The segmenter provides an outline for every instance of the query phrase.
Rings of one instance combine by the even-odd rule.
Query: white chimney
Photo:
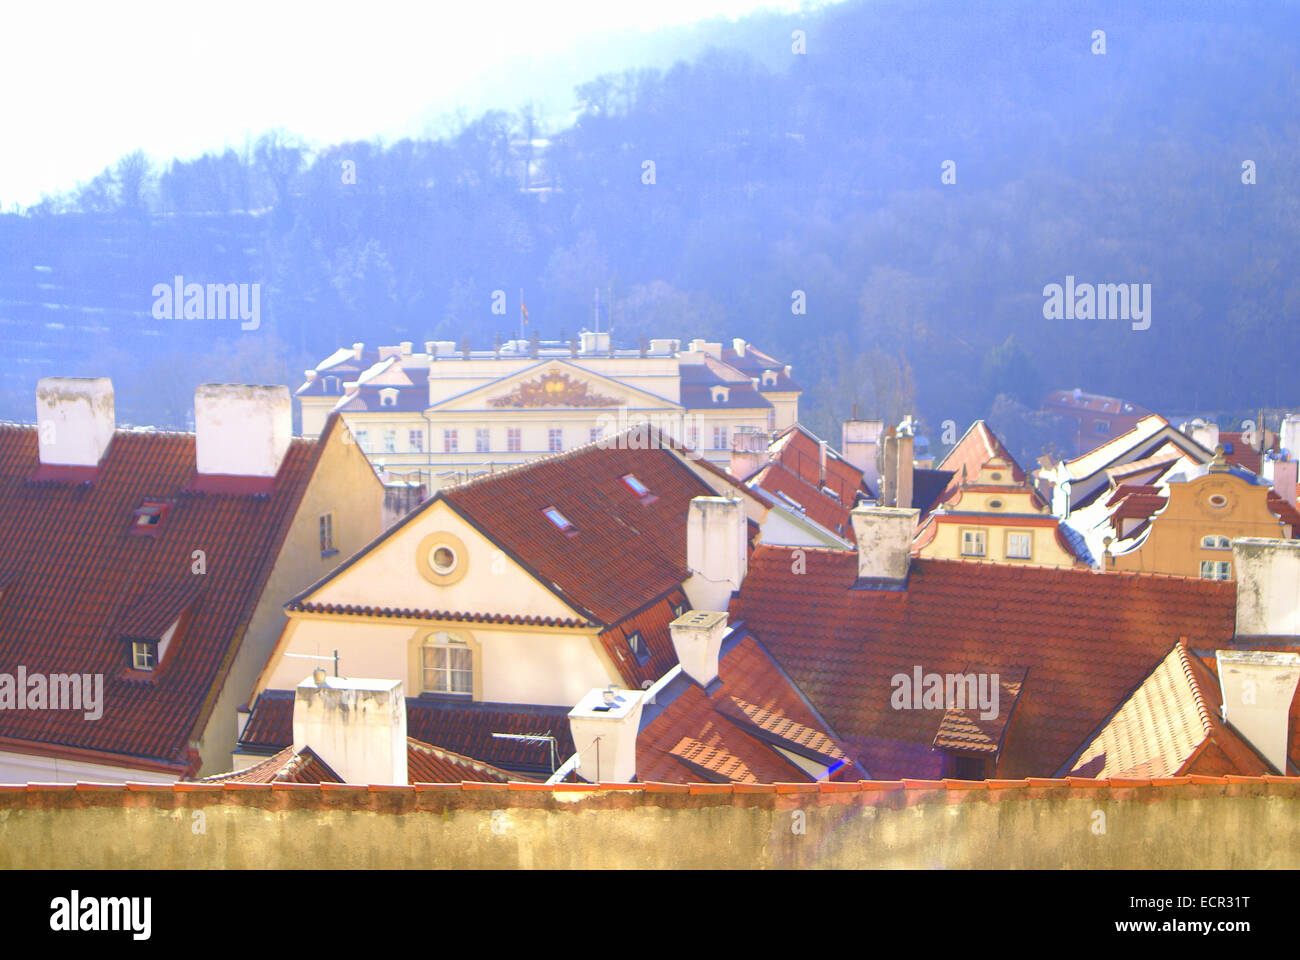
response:
[[[1280,773],[1286,774],[1287,740],[1290,708],[1300,676],[1300,655],[1292,653],[1234,650],[1216,650],[1216,657],[1221,688],[1223,719],[1233,727]]]
[[[114,391],[110,379],[105,377],[90,378],[47,377],[39,379],[36,392],[38,451],[40,463],[48,465],[88,467],[97,467],[112,440],[115,429]]]
[[[747,520],[743,502],[738,499],[700,496],[692,499],[689,510],[687,533],[687,565],[691,575],[684,585],[684,589],[694,608],[708,610],[727,609],[733,592],[739,589],[747,572],[748,546]]]
[[[877,462],[880,439],[884,428],[883,420],[864,420],[852,419],[843,421],[841,454],[845,460],[861,471],[864,479],[872,491],[879,495],[880,491],[879,483],[880,473]]]
[[[912,542],[920,510],[912,508],[893,508],[860,504],[853,508],[850,515],[857,546],[859,581],[886,587],[903,585],[909,576]]]
[[[1199,417],[1183,425],[1182,431],[1207,450],[1213,452],[1219,444],[1219,428],[1217,423],[1208,423]]]
[[[636,776],[636,744],[643,706],[643,691],[595,688],[583,697],[568,715],[572,737],[579,760],[576,773],[585,780],[594,783],[632,782]]]
[[[314,369],[306,369],[304,373],[306,381],[310,383],[315,381],[318,376],[318,372]]]
[[[359,363],[362,361],[364,345],[364,342],[354,342],[352,345],[354,360]]]
[[[1292,460],[1300,459],[1300,416],[1294,415],[1288,415],[1282,421],[1280,429],[1279,442],[1281,449],[1288,451]]]
[[[738,480],[746,480],[751,477],[769,462],[768,444],[764,435],[754,431],[737,433],[733,438],[730,458],[729,473]]]
[[[828,440],[819,440],[819,482],[822,486],[826,484],[827,474]]]
[[[399,344],[400,355],[406,357],[411,355],[413,351],[413,341],[401,341]]]
[[[308,746],[345,782],[351,784],[408,784],[407,725],[403,683],[393,680],[323,677],[319,672],[297,685],[293,716],[293,745],[296,751]]]
[[[701,610],[692,610],[681,615],[670,624],[670,632],[676,655],[684,673],[703,687],[708,687],[718,676],[720,649],[728,627],[726,613]]]
[[[1295,459],[1281,460],[1266,458],[1263,463],[1262,471],[1264,478],[1268,481],[1279,496],[1295,507],[1297,503],[1297,482],[1300,482],[1300,466]]]
[[[745,357],[747,342],[742,338],[733,338],[732,342],[734,351],[738,357]]]
[[[1236,584],[1236,636],[1241,637],[1300,637],[1300,540],[1238,538],[1233,540],[1233,571]]]
[[[881,477],[880,500],[884,506],[907,508],[912,507],[913,485],[913,460],[914,438],[906,418],[898,428],[889,430],[882,440],[880,469]]]
[[[580,350],[583,355],[607,355],[610,347],[610,334],[606,332],[599,332],[583,331],[580,335]]]
[[[288,387],[229,384],[204,384],[197,388],[195,396],[196,455],[198,473],[205,475],[272,477],[277,475],[292,439],[292,406]]]

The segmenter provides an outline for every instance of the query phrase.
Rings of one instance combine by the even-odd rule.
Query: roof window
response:
[[[130,531],[131,535],[142,536],[156,536],[172,504],[166,502],[146,500],[133,511],[134,520]]]
[[[556,508],[552,506],[543,510],[544,515],[560,530],[567,533],[574,532],[575,528],[571,521],[567,518]]]

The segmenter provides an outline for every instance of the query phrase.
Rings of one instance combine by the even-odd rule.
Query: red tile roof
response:
[[[407,737],[408,784],[482,782],[503,783],[525,779],[472,759]],[[275,782],[308,783],[343,783],[342,778],[308,746],[297,752],[290,746],[246,770],[204,778],[204,782],[269,783]]]
[[[996,716],[985,718],[976,704],[950,705],[945,711],[933,744],[936,749],[962,753],[995,754],[1000,752],[1023,687],[1026,671],[1018,668],[996,668],[988,665],[968,664],[959,672],[966,676],[987,676],[998,675],[998,711]]]
[[[1261,454],[1254,444],[1258,444],[1260,438],[1257,432],[1252,438],[1241,432],[1220,432],[1219,437],[1220,444],[1225,447],[1225,459],[1228,463],[1240,466],[1256,474],[1260,472],[1262,464]],[[1253,440],[1253,444],[1246,441]]]
[[[820,440],[797,423],[785,431],[773,441],[770,449],[773,459],[749,480],[753,485],[769,493],[781,494],[799,504],[808,518],[851,542],[854,538],[849,515],[858,498],[873,496],[864,481],[862,472],[828,447],[825,462],[825,476],[822,475]]]
[[[104,676],[103,717],[88,722],[79,710],[0,711],[0,738],[13,748],[112,763],[190,771],[198,764],[193,742],[206,722],[244,629],[256,605],[321,449],[314,441],[294,440],[268,496],[233,496],[194,493],[195,438],[188,434],[117,431],[91,483],[30,482],[38,467],[36,429],[0,425],[0,570],[9,571],[0,600],[0,672],[14,673],[21,664],[29,674],[90,673]],[[159,668],[149,673],[130,670],[130,638],[157,640],[175,618],[188,611]],[[134,512],[145,499],[172,503],[153,536],[131,536]],[[194,550],[204,551],[206,573],[192,574]]]
[[[593,620],[611,626],[641,608],[649,598],[661,596],[686,581],[686,519],[692,498],[716,494],[668,449],[624,449],[591,445],[564,454],[545,458],[440,492],[430,503],[441,500],[496,542],[507,554],[577,608],[590,613]],[[560,531],[542,511],[555,506],[573,525],[572,531]],[[638,497],[621,478],[632,473],[648,488],[654,499]]]
[[[791,549],[761,545],[751,558],[749,574],[733,607],[872,777],[935,776],[942,772],[941,758],[931,748],[942,717],[932,710],[896,710],[891,707],[892,677],[920,666],[927,672],[954,673],[973,661],[1003,670],[1028,669],[1017,712],[1017,721],[1004,744],[1000,770],[1009,776],[1054,774],[1151,670],[1180,635],[1210,646],[1228,641],[1234,630],[1235,590],[1233,584],[1153,575],[1091,572],[939,560],[913,560],[905,591],[856,590],[857,558],[853,552],[803,548],[807,572],[792,574]]]
[[[1226,773],[1255,776],[1271,772],[1269,766],[1221,719],[1219,685],[1213,673],[1180,640],[1085,747],[1070,769],[1069,776],[1118,777],[1168,777],[1199,773],[1215,775]]]
[[[602,632],[598,637],[629,689],[638,689],[643,683],[656,681],[678,662],[669,626],[678,615],[677,611],[689,609],[690,604],[682,590],[677,588],[655,600],[643,609]],[[628,637],[635,633],[639,633],[650,654],[644,663],[640,662],[628,643]]]
[[[1009,465],[1011,473],[1010,480],[1022,484],[1026,482],[1026,474],[1002,442],[983,420],[976,420],[938,466],[940,470],[952,471],[954,475],[950,490],[964,482],[974,483],[987,463],[995,459],[1003,460]]]
[[[719,664],[719,683],[712,684],[707,692],[684,674],[674,682],[680,688],[666,690],[659,699],[673,698],[644,724],[637,739],[637,780],[685,783],[706,779],[721,782],[767,783],[811,780],[808,774],[773,748],[778,745],[824,765],[839,764],[842,775],[858,776],[858,772],[835,741],[827,733],[822,722],[751,635],[743,634],[737,641],[725,643]]]

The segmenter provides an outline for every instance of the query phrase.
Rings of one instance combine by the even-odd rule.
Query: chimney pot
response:
[[[352,346],[355,361],[359,363],[362,361],[364,345],[364,342],[354,342]]]
[[[1236,584],[1236,634],[1240,637],[1300,637],[1300,540],[1238,538],[1233,540],[1233,571]]]

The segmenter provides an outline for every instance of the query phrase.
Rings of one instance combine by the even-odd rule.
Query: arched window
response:
[[[440,631],[431,635],[425,642],[422,649],[422,691],[428,693],[473,696],[473,653],[465,639],[454,633]]]

